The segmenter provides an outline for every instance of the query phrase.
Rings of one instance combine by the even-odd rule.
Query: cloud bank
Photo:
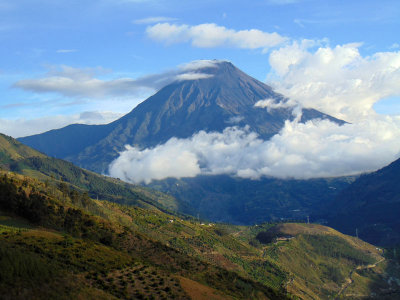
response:
[[[360,54],[359,48],[361,44],[354,44],[340,45],[333,47],[319,45],[315,42],[305,40],[301,42],[296,42],[271,52],[269,60],[272,71],[267,77],[267,81],[277,90],[291,99],[299,102],[305,107],[311,107],[317,109],[341,119],[351,122],[356,122],[360,119],[375,116],[373,105],[385,97],[400,96],[400,52],[381,52],[365,57]]]
[[[148,183],[154,179],[163,179],[169,177],[192,177],[202,174],[212,175],[221,174],[227,174],[244,178],[258,179],[263,176],[270,176],[280,178],[295,178],[302,179],[350,175],[376,170],[397,158],[400,147],[400,118],[390,117],[383,117],[378,119],[361,122],[357,124],[347,124],[340,126],[327,120],[314,120],[303,123],[286,121],[285,125],[281,132],[267,141],[262,140],[247,128],[229,127],[221,133],[207,133],[202,131],[187,139],[172,138],[167,142],[154,148],[141,150],[134,147],[128,146],[110,166],[109,171],[110,175],[127,181],[136,183],[143,182]]]
[[[276,46],[285,42],[287,38],[282,36],[275,32],[271,33],[261,31],[257,29],[243,30],[236,31],[213,23],[208,23],[192,26],[184,24],[180,25],[165,23],[159,23],[155,25],[147,27],[146,32],[151,39],[168,44],[183,43],[190,42],[193,46],[202,48],[231,47],[245,49],[267,49]]]

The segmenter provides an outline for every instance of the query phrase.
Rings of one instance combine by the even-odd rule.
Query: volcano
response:
[[[107,173],[109,164],[117,157],[127,144],[142,148],[152,147],[164,143],[173,137],[182,138],[187,138],[202,130],[208,132],[221,132],[226,128],[232,126],[244,127],[248,125],[249,130],[257,133],[261,139],[267,140],[282,129],[286,120],[294,120],[293,107],[288,106],[289,100],[282,95],[273,91],[271,87],[251,77],[235,67],[232,63],[224,61],[207,61],[206,67],[190,70],[189,76],[182,76],[160,90],[155,94],[144,101],[123,117],[109,124],[103,125],[93,125],[73,124],[60,129],[52,130],[41,134],[20,138],[21,142],[53,157],[62,158],[90,170],[101,173]],[[311,108],[303,108],[300,122],[305,122],[312,119],[327,119],[340,124],[344,122]],[[264,100],[277,105],[269,108],[257,107],[257,102]]]

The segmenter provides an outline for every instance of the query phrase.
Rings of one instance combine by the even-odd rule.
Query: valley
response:
[[[357,266],[375,264],[382,260],[382,253],[373,246],[355,238],[343,235],[332,229],[319,225],[295,223],[269,223],[251,227],[202,223],[195,220],[187,220],[156,210],[116,204],[103,200],[93,200],[69,189],[59,190],[59,184],[52,182],[46,183],[4,170],[0,176],[1,199],[0,238],[2,246],[1,273],[2,283],[0,288],[7,299],[23,299],[27,297],[35,297],[52,299],[61,295],[67,299],[71,297],[96,298],[177,298],[184,299],[201,291],[216,298],[261,299],[284,299],[294,294],[304,299],[324,299],[338,294],[350,271],[356,269],[357,278],[352,285],[352,293],[369,292],[395,295],[398,291],[397,284],[387,284],[388,278],[398,276],[394,269],[388,273],[386,263],[379,263],[379,272],[372,268],[361,269]],[[265,232],[277,237],[282,235],[294,237],[287,241],[267,242],[259,237]],[[47,289],[45,283],[53,285],[53,289]]]

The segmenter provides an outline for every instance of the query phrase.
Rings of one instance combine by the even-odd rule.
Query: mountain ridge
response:
[[[384,246],[393,246],[400,243],[400,221],[397,214],[400,210],[400,187],[398,183],[400,179],[400,159],[397,160],[386,166],[374,172],[362,175],[335,197],[337,198],[326,207],[324,217],[328,220],[330,225],[345,233],[355,235],[356,233],[365,240],[371,243]]]
[[[147,189],[141,186],[126,183],[120,180],[108,177],[77,167],[71,163],[60,159],[50,157],[19,142],[11,137],[4,135],[0,133],[0,169],[15,172],[41,180],[46,181],[55,181],[60,184],[67,185],[78,191],[87,191],[90,196],[95,198],[106,199],[113,202],[121,203],[156,209],[177,211],[178,204],[174,198],[151,189]]]

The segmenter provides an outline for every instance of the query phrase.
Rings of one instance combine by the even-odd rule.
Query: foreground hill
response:
[[[292,224],[288,223],[275,226],[266,231],[262,231],[256,236],[261,243],[269,243],[272,236],[282,240],[266,248],[265,255],[272,257],[280,267],[293,275],[286,285],[287,291],[298,296],[302,299],[335,299],[339,298],[352,299],[364,298],[393,299],[399,296],[399,285],[387,283],[390,276],[399,276],[398,270],[395,270],[394,262],[388,262],[381,255],[383,251],[358,239],[344,235],[331,228],[314,224]]]
[[[355,296],[375,294],[380,300],[384,295],[396,296],[398,291],[395,281],[400,276],[393,270],[389,270],[379,251],[373,246],[320,225],[294,224],[267,224],[251,227],[216,224],[204,224],[169,215],[161,211],[129,206],[123,206],[110,202],[90,199],[87,194],[68,188],[55,181],[44,182],[7,171],[1,171],[0,178],[0,290],[3,299],[143,299],[147,298],[164,299],[286,299],[295,295],[305,299],[321,299],[346,295],[348,290]],[[350,275],[354,283],[345,286]],[[288,240],[274,241],[284,235]],[[389,276],[393,282],[388,283]]]
[[[336,198],[332,205],[328,207],[326,217],[329,221],[330,226],[349,234],[355,235],[357,230],[360,237],[369,242],[379,245],[396,245],[400,244],[400,221],[399,217],[400,207],[400,159],[385,167],[375,172],[361,176],[353,183],[341,192]]]
[[[284,105],[270,109],[254,107],[258,101],[268,99],[280,104],[288,100],[281,95],[274,92],[272,88],[242,72],[229,62],[215,61],[206,61],[208,67],[190,71],[191,76],[198,76],[197,80],[178,80],[166,86],[136,107],[132,111],[121,118],[107,125],[82,125],[76,124],[48,132],[18,139],[23,143],[51,156],[65,159],[87,169],[102,173],[107,173],[109,164],[116,159],[127,144],[143,148],[153,147],[164,143],[173,137],[182,138],[187,138],[202,130],[209,132],[222,132],[226,127],[235,126],[243,127],[248,124],[250,130],[257,133],[262,139],[268,139],[282,129],[286,120],[294,119],[292,112],[293,107],[288,107]],[[332,120],[339,123],[343,122],[313,109],[303,109],[302,122],[316,118]]]
[[[123,207],[104,202],[94,201],[83,194],[64,190],[23,176],[10,173],[3,173],[0,178],[0,208],[2,212],[0,231],[1,266],[0,271],[1,280],[0,287],[3,299],[64,299],[79,298],[83,299],[146,298],[152,296],[156,298],[171,298],[188,299],[193,291],[197,289],[214,299],[231,298],[241,298],[262,299],[269,298],[286,299],[285,293],[281,290],[272,288],[203,260],[153,239],[140,231],[152,231],[155,235],[160,224],[166,226],[169,222],[162,213],[133,208],[126,213],[122,213]],[[168,229],[173,233],[180,229],[179,222],[186,222],[182,220]],[[132,219],[135,214],[141,216],[125,225],[126,219]],[[202,230],[198,224],[194,229]],[[135,226],[141,230],[134,230]],[[198,236],[194,230],[193,235]]]

